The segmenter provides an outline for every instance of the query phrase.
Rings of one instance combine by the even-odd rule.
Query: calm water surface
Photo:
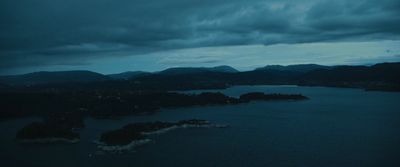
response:
[[[238,96],[243,93],[254,91],[260,91],[268,93],[300,93],[309,97],[308,101],[253,102],[246,104],[223,106],[213,106],[170,109],[165,109],[153,115],[126,117],[120,120],[106,120],[86,119],[86,128],[81,131],[81,142],[77,144],[19,144],[13,140],[18,129],[33,121],[39,120],[39,118],[27,118],[0,122],[0,158],[2,166],[23,166],[52,167],[91,166],[95,167],[110,166],[122,167],[143,166],[243,166],[264,166],[336,167],[379,166],[400,166],[400,93],[384,92],[369,92],[357,89],[329,88],[317,87],[275,86],[238,86],[223,90],[215,90],[231,96]],[[215,123],[231,125],[229,128],[215,129],[179,129],[164,134],[152,136],[153,142],[136,148],[134,152],[121,154],[101,153],[96,147],[95,141],[103,131],[119,128],[129,123],[144,121],[175,121],[192,118],[208,120]],[[197,93],[202,91],[191,91],[187,93]]]

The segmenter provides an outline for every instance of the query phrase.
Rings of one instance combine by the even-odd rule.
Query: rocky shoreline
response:
[[[159,122],[137,123],[129,124],[125,126],[120,129],[109,131],[102,134],[100,139],[98,148],[104,151],[118,152],[121,151],[128,151],[137,146],[139,146],[150,142],[151,140],[145,137],[149,135],[161,134],[175,129],[184,128],[226,128],[228,125],[212,124],[205,120],[190,119],[192,120],[183,120],[175,123],[165,122]]]
[[[134,148],[138,146],[146,144],[152,141],[153,140],[147,139],[143,139],[139,140],[135,140],[128,144],[124,145],[106,145],[105,143],[99,142],[98,148],[104,151],[115,152],[119,152],[132,150]]]

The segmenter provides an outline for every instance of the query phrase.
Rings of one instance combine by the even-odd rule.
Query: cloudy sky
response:
[[[346,64],[369,64],[388,61],[400,61],[400,0],[394,0],[263,0],[19,0],[0,0],[0,74],[16,74],[42,70],[91,70],[103,73],[113,73],[131,70],[157,71],[169,67],[230,65],[241,70],[245,70],[269,64],[283,64],[316,63],[329,65]]]

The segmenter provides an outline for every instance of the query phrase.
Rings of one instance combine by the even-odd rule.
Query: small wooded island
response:
[[[18,131],[16,135],[16,139],[21,142],[28,143],[40,143],[59,142],[63,142],[74,143],[78,142],[80,138],[80,134],[78,132],[74,132],[74,130],[84,128],[83,116],[79,113],[73,112],[58,112],[50,114],[41,122],[34,122],[27,125]]]
[[[109,131],[102,134],[100,140],[104,145],[99,146],[101,149],[109,151],[119,151],[128,150],[132,147],[145,143],[151,140],[144,137],[152,134],[162,133],[173,129],[180,128],[219,128],[226,127],[226,125],[222,125],[212,124],[205,120],[192,119],[190,120],[183,120],[175,123],[171,122],[164,122],[156,121],[158,122],[135,123],[129,124],[119,129]]]
[[[245,103],[256,100],[270,101],[271,100],[305,100],[309,98],[299,94],[267,94],[260,92],[254,92],[243,94],[238,98],[227,96],[221,93],[213,93],[209,92],[197,94],[188,94],[169,92],[129,93],[116,92],[112,93],[108,92],[104,93],[96,92],[96,94],[85,93],[65,94],[57,95],[59,94],[30,94],[37,97],[32,99],[40,101],[42,105],[38,106],[34,102],[22,100],[20,101],[28,104],[20,106],[20,111],[24,112],[41,114],[45,118],[43,122],[37,122],[27,125],[18,132],[16,138],[20,141],[42,142],[63,141],[76,142],[79,138],[79,133],[73,131],[84,127],[84,116],[90,116],[96,118],[112,118],[127,115],[158,111],[161,108],[182,107],[212,105],[221,105]],[[127,126],[120,130],[108,132],[102,135],[101,141],[109,145],[124,144],[128,144],[133,140],[142,138],[144,133],[172,127],[187,126],[210,126],[205,120],[187,120],[176,123],[159,122],[138,124],[132,124]],[[57,112],[57,108],[62,108],[63,110]],[[18,99],[18,97],[14,97],[10,99]]]
[[[16,136],[18,140],[18,141],[26,143],[26,142],[33,143],[31,142],[38,143],[60,142],[67,142],[74,143],[79,141],[80,137],[79,133],[75,132],[68,128],[58,127],[60,126],[55,126],[52,124],[40,122],[34,122],[24,127],[20,130],[18,132]]]

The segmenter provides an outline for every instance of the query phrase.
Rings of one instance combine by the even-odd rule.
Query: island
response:
[[[75,143],[79,141],[80,137],[79,133],[75,132],[70,129],[66,128],[63,128],[59,126],[54,126],[54,124],[52,124],[45,122],[34,122],[24,127],[20,130],[17,133],[16,137],[19,142],[28,143],[41,143],[62,142]]]
[[[43,122],[34,122],[25,126],[17,132],[16,137],[17,140],[24,143],[41,143],[62,142],[75,143],[79,141],[81,135],[75,131],[85,127],[84,126],[83,119],[83,115],[76,112],[55,112],[44,118]]]
[[[106,151],[121,151],[128,150],[135,146],[143,144],[152,140],[145,138],[145,136],[155,134],[163,133],[173,129],[182,128],[209,128],[213,127],[218,128],[228,127],[225,125],[212,124],[205,120],[192,119],[190,120],[183,120],[175,123],[171,122],[159,122],[161,121],[153,122],[135,123],[129,124],[119,129],[113,130],[106,132],[102,133],[100,139],[101,144],[99,148]]]

